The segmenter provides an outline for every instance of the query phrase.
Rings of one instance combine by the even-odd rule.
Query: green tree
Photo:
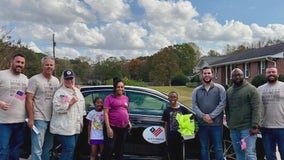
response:
[[[96,79],[100,80],[103,82],[104,82],[109,79],[111,79],[114,77],[124,77],[126,72],[125,70],[124,72],[124,61],[117,59],[119,58],[113,57],[111,57],[107,59],[97,63],[94,66],[94,71]]]
[[[142,68],[144,67],[142,67],[144,63],[142,60],[135,58],[137,59],[132,59],[131,61],[127,63],[127,67],[129,72],[130,78],[136,80],[141,80],[142,76]]]
[[[75,60],[70,60],[71,64],[72,64],[73,68],[72,68],[76,75],[76,79],[77,83],[82,84],[86,84],[88,81],[89,80],[93,78],[92,75],[92,69],[90,63],[92,63],[92,61],[89,57],[85,57],[81,56],[80,57],[73,59]]]
[[[196,65],[201,53],[200,52],[198,47],[193,43],[183,43],[185,44],[170,46],[169,48],[173,49],[173,53],[174,52],[177,54],[178,58],[178,64],[184,75],[188,75],[193,72],[193,69],[195,66]]]
[[[62,73],[65,69],[73,69],[73,66],[68,58],[61,58],[63,59],[56,58],[55,71],[55,76],[59,78],[59,79],[62,77],[60,77]]]
[[[152,63],[153,69],[150,73],[150,78],[152,81],[162,85],[171,85],[171,81],[177,74],[180,70],[179,66],[178,65],[178,56],[169,48],[165,48],[153,56]]]
[[[211,50],[208,52],[208,56],[215,57],[221,56],[222,55],[218,52],[213,50]]]

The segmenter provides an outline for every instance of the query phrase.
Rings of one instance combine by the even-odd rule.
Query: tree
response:
[[[177,54],[178,58],[178,64],[181,69],[183,74],[186,75],[188,75],[193,72],[193,69],[197,63],[198,60],[201,54],[198,47],[193,43],[183,43],[185,44],[170,46],[169,48],[173,49],[173,52]]]
[[[171,81],[177,74],[180,70],[179,66],[178,65],[178,56],[169,48],[164,48],[164,49],[157,53],[158,54],[153,55],[152,63],[153,69],[150,73],[150,78],[152,81],[162,85],[171,85]]]
[[[213,50],[211,50],[208,52],[208,56],[215,57],[220,56],[222,55],[218,52]]]
[[[92,73],[92,69],[90,63],[91,65],[92,61],[89,57],[79,56],[80,57],[73,59],[75,60],[70,60],[71,65],[72,63],[73,68],[72,68],[76,75],[76,79],[77,83],[84,84],[88,82],[89,80],[93,78]],[[77,67],[74,67],[75,66]]]
[[[135,58],[137,59],[133,59],[129,62],[127,64],[128,72],[129,70],[130,79],[139,80],[141,80],[142,75],[142,71],[143,67],[142,67],[144,63],[142,60]]]
[[[114,77],[121,77],[121,78],[125,76],[126,75],[126,71],[124,70],[124,66],[125,62],[115,57],[111,57],[98,63],[94,65],[94,72],[96,79],[100,80],[103,82],[104,82],[109,79],[111,79]]]
[[[64,58],[62,59],[56,58],[55,70],[56,68],[55,75],[56,77],[60,78],[60,77],[62,73],[65,69],[73,69],[73,65],[72,65],[70,60],[68,58]]]

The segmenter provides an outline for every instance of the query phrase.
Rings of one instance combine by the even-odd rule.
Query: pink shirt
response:
[[[128,97],[124,95],[117,97],[112,94],[107,96],[106,97],[104,101],[104,108],[108,108],[109,110],[109,122],[111,126],[113,126],[123,128],[127,126],[129,122],[128,105]]]

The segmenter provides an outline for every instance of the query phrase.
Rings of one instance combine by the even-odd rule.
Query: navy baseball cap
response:
[[[75,76],[73,71],[71,70],[65,70],[63,73],[63,78],[65,79],[74,78]]]

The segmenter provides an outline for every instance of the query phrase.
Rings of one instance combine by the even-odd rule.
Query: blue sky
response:
[[[0,0],[0,35],[1,37],[10,31],[9,35],[12,41],[16,41],[20,39],[23,45],[27,46],[37,52],[52,54],[52,34],[55,34],[56,45],[56,56],[62,58],[64,57],[72,59],[80,56],[87,56],[96,61],[99,59],[111,57],[124,57],[129,59],[141,56],[148,56],[152,55],[164,47],[182,43],[193,42],[199,46],[203,54],[206,55],[208,51],[212,49],[221,53],[226,45],[235,45],[255,43],[262,40],[275,39],[284,40],[284,15],[283,11],[284,1],[280,0],[194,0],[188,1],[166,0],[57,0]]]
[[[268,25],[268,24],[272,24],[277,23],[284,24],[284,9],[283,11],[284,1],[282,0],[273,0],[269,1],[265,0],[191,0],[193,6],[195,6],[198,13],[202,16],[209,13],[216,17],[217,21],[223,24],[226,20],[235,20],[240,21],[246,24],[250,24],[255,23],[259,25],[264,27]]]

